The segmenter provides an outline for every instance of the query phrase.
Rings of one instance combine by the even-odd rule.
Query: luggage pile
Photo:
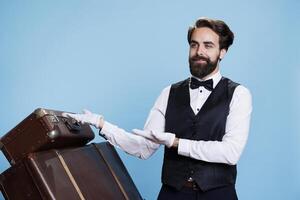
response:
[[[94,134],[89,125],[79,123],[71,119],[63,117],[61,111],[58,111],[38,108],[14,128],[2,137],[0,141],[1,149],[3,153],[12,166],[0,175],[0,188],[2,193],[6,200],[64,200],[68,199],[73,200],[115,200],[142,199],[136,187],[122,161],[113,146],[107,142],[86,144],[94,139]]]

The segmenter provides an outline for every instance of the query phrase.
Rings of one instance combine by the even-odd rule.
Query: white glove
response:
[[[63,113],[62,114],[63,117],[69,117],[74,119],[79,122],[83,123],[87,123],[99,129],[101,129],[103,125],[104,121],[104,119],[102,115],[98,115],[93,113],[88,110],[84,109],[82,114]]]
[[[166,132],[158,132],[147,130],[145,130],[133,129],[132,132],[137,135],[139,135],[154,142],[158,144],[162,144],[165,145],[170,148],[173,144],[175,139],[175,134]]]

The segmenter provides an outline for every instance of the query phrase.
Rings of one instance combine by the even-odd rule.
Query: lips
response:
[[[207,60],[203,59],[198,59],[193,62],[201,63],[206,62],[207,64]]]
[[[209,61],[209,59],[204,57],[193,57],[192,60],[194,62],[203,63],[204,62],[208,63]]]
[[[209,62],[208,59],[202,59],[204,58],[200,59],[193,59],[192,62],[197,63],[208,63]]]

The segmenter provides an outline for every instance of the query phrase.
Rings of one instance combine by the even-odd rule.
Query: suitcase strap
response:
[[[100,154],[107,166],[108,166],[109,170],[114,178],[120,189],[125,199],[126,200],[130,200],[124,188],[120,182],[117,176],[107,160],[103,154],[97,147],[93,142],[92,144],[96,149],[99,154]]]
[[[75,180],[68,167],[65,161],[59,152],[55,150],[55,152],[57,155],[59,159],[59,161],[60,161],[68,176],[72,184],[76,190],[80,198],[80,200],[85,200],[85,199],[80,189]]]

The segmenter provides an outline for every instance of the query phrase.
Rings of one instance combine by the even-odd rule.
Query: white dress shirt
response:
[[[178,150],[178,154],[207,162],[222,163],[233,165],[237,163],[244,148],[248,137],[252,108],[252,98],[249,90],[240,84],[235,90],[230,105],[230,109],[226,121],[225,134],[222,139],[222,141],[201,141],[186,139],[179,139]],[[146,159],[152,155],[159,147],[160,145],[146,139],[142,137],[128,132],[106,121],[105,122],[101,132],[111,144],[120,148],[129,154],[136,156],[142,159]],[[150,112],[144,127],[144,130],[151,130],[159,132],[165,132],[165,115],[171,86],[167,86],[161,93]],[[189,89],[190,99],[190,105],[196,115],[212,92],[201,86],[197,89]],[[219,71],[206,79],[213,79],[213,87],[215,88],[222,77]]]

